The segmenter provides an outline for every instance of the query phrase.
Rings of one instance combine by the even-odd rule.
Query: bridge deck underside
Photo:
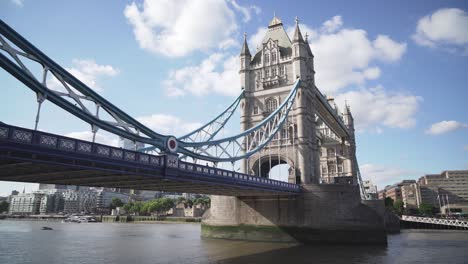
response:
[[[234,183],[212,177],[204,177],[190,173],[179,173],[175,175],[167,175],[163,168],[153,169],[140,168],[124,162],[117,163],[108,161],[104,159],[91,159],[65,153],[52,153],[38,149],[22,149],[21,144],[15,146],[7,144],[0,144],[0,181],[12,181],[53,184],[87,186],[117,188],[145,190],[152,190],[170,192],[208,194],[233,196],[272,195],[292,195],[292,193],[270,190],[244,183]]]

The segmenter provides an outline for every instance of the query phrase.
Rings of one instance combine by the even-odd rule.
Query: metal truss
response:
[[[41,104],[46,100],[51,102],[86,122],[90,124],[94,135],[101,129],[130,140],[151,145],[153,150],[157,149],[167,151],[167,142],[176,140],[169,136],[159,134],[139,122],[109,102],[52,60],[0,19],[0,66],[36,93],[38,100],[38,113],[36,119],[36,130],[39,119]],[[271,141],[282,127],[294,102],[300,80],[298,80],[284,102],[273,112],[259,124],[235,136],[214,140],[214,138],[225,125],[234,113],[243,97],[243,93],[224,111],[209,123],[177,140],[175,152],[192,158],[214,162],[232,162],[249,157],[260,150]],[[39,73],[34,74],[34,68],[31,64],[41,69]],[[55,77],[56,83],[50,80]]]
[[[259,151],[266,145],[280,132],[285,121],[294,103],[300,82],[300,80],[297,80],[288,96],[282,104],[264,120],[255,126],[237,135],[221,139],[202,142],[182,142],[183,147],[180,152],[185,155],[197,159],[215,162],[234,162],[241,159],[247,158]]]
[[[455,219],[432,218],[426,217],[410,216],[406,215],[402,215],[401,220],[415,222],[431,224],[445,225],[448,226],[461,227],[468,228],[468,221],[466,221]]]
[[[41,104],[44,100],[48,100],[70,113],[90,124],[94,135],[99,129],[103,129],[119,136],[138,142],[146,143],[152,145],[161,149],[165,149],[165,143],[169,137],[157,133],[142,124],[109,102],[60,66],[44,54],[0,19],[0,49],[8,54],[12,58],[10,59],[0,52],[0,66],[23,83],[37,94],[38,106],[38,113],[36,119],[36,130],[39,117]],[[31,63],[42,68],[41,73],[34,75]],[[55,78],[57,82],[51,82],[51,78]]]
[[[356,157],[354,157],[353,162],[355,166],[356,172],[356,176],[358,183],[358,184],[360,188],[361,199],[364,200],[369,200],[370,198],[365,190],[362,179],[358,163]]]
[[[185,135],[178,138],[179,141],[195,143],[198,142],[206,142],[211,140],[223,129],[225,125],[230,119],[236,110],[240,102],[244,97],[244,90],[242,90],[241,94],[236,98],[234,102],[215,118],[206,124],[195,130]],[[139,151],[146,152],[151,152],[156,150],[155,146],[148,147],[139,149]]]

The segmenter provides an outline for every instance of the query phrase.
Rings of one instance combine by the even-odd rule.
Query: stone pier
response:
[[[277,242],[315,243],[350,243],[354,244],[369,243],[386,243],[386,233],[383,218],[377,213],[375,209],[361,203],[358,187],[347,185],[333,185],[308,184],[302,185],[303,193],[297,196],[240,197],[212,196],[211,209],[205,213],[202,222],[202,237],[242,240]]]

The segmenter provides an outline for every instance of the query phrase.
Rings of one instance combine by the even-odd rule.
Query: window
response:
[[[276,52],[273,52],[272,55],[272,62],[276,62]]]
[[[265,54],[264,57],[264,64],[268,64],[269,62],[269,54]]]
[[[269,76],[269,69],[265,69],[265,78],[268,78]]]
[[[277,69],[276,68],[272,68],[272,77],[275,77],[277,74]]]
[[[256,114],[254,115],[258,114],[258,106],[255,105],[253,109],[253,114]]]
[[[282,76],[284,75],[284,72],[285,66],[280,66],[279,69],[279,75]]]
[[[245,60],[243,57],[241,60],[241,68],[244,68],[244,64]]]
[[[266,111],[269,113],[273,112],[277,107],[277,100],[273,98],[268,98],[266,101]]]
[[[327,151],[327,156],[330,157],[334,157],[335,155],[335,149],[333,148],[328,148]]]

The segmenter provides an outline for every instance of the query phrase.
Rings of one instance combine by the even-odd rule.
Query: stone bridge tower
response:
[[[382,217],[377,212],[384,212],[384,205],[380,202],[362,204],[359,188],[355,181],[354,158],[355,152],[353,119],[348,106],[342,115],[330,97],[328,101],[315,86],[313,57],[307,38],[303,38],[297,20],[292,41],[287,35],[280,20],[274,17],[262,42],[252,58],[245,36],[240,56],[241,65],[240,69],[241,85],[245,92],[245,97],[241,103],[241,130],[245,131],[259,123],[283,102],[291,90],[297,78],[302,79],[287,123],[281,134],[261,151],[243,162],[242,167],[243,172],[266,177],[272,165],[288,163],[292,168],[288,181],[301,184],[301,193],[297,195],[253,196],[230,197],[226,196],[211,196],[211,208],[204,214],[201,229],[204,237],[265,241],[332,243],[386,243],[386,237]]]
[[[289,183],[320,183],[320,160],[319,141],[316,131],[315,101],[314,58],[307,39],[303,37],[299,27],[299,22],[297,18],[294,34],[292,40],[288,36],[280,19],[275,16],[270,23],[267,32],[253,57],[250,52],[245,37],[240,56],[241,67],[240,72],[241,85],[245,92],[245,98],[241,105],[241,130],[243,131],[258,124],[281,104],[286,99],[298,77],[302,81],[294,104],[284,128],[262,151],[252,156],[242,164],[243,172],[267,178],[270,170],[273,166],[280,164],[288,164],[290,168],[288,178]]]

